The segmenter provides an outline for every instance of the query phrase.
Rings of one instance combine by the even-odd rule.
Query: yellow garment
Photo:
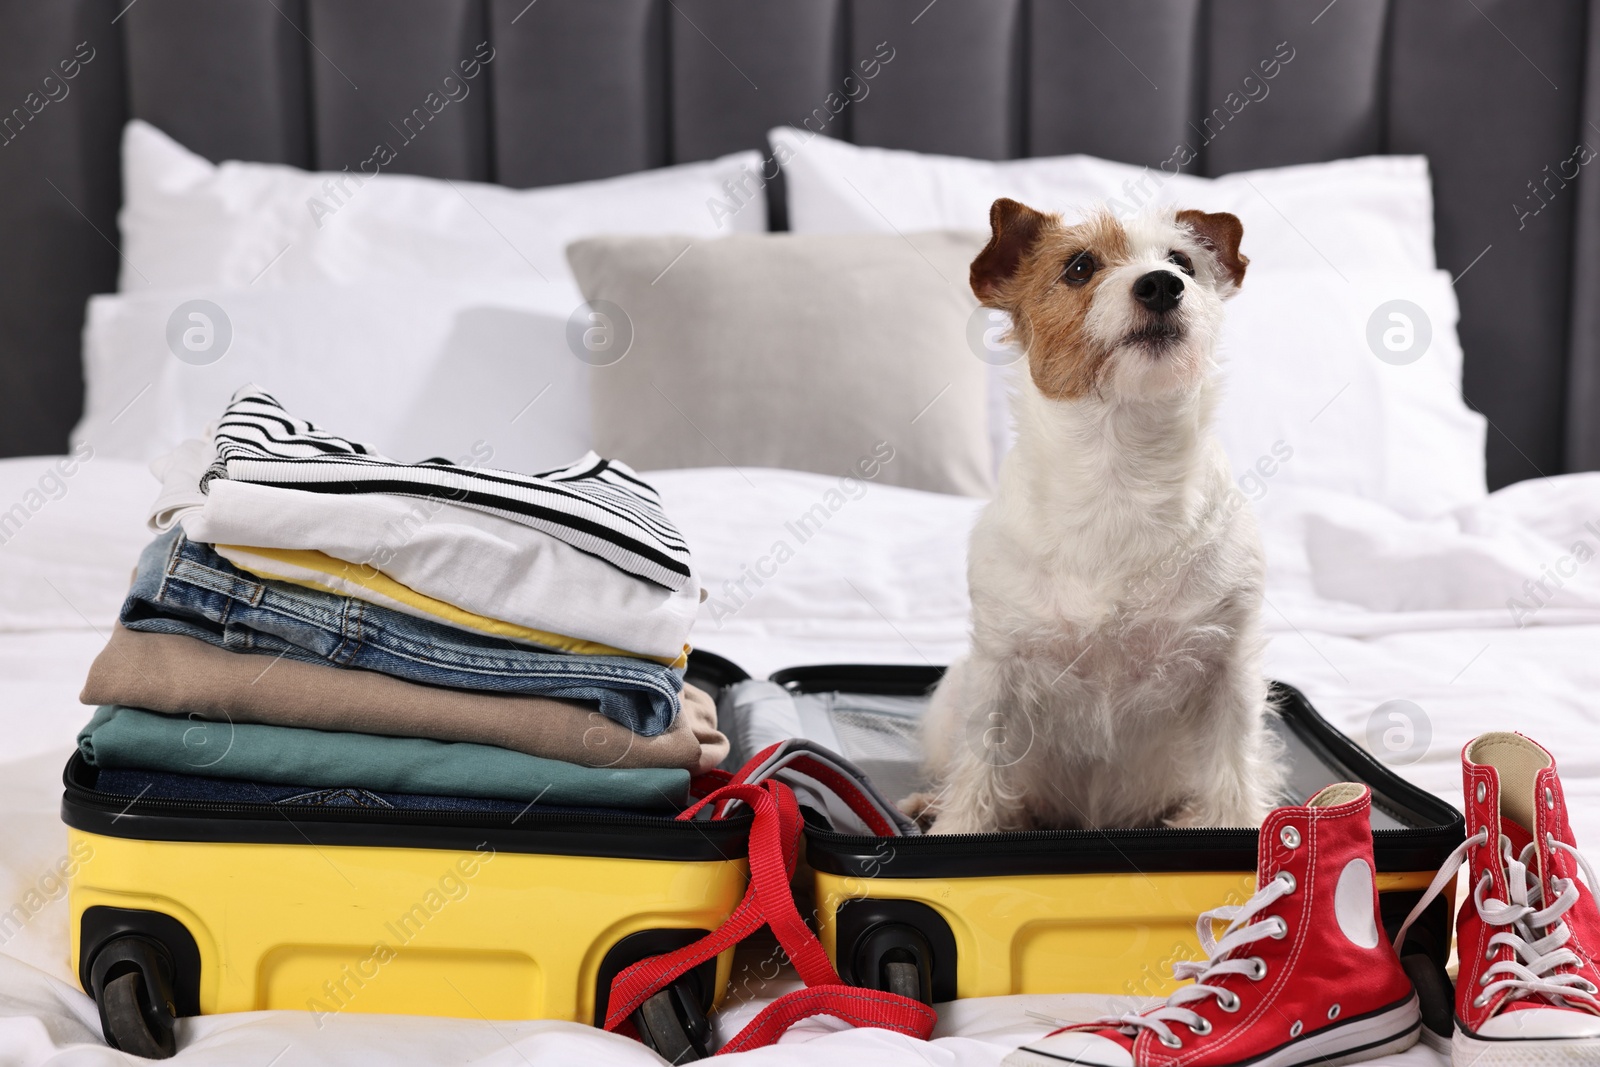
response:
[[[256,576],[343,595],[352,595],[351,586],[372,595],[358,597],[412,615],[430,618],[466,630],[512,639],[571,654],[616,656],[645,659],[679,669],[686,667],[689,646],[676,658],[645,656],[599,643],[538,630],[476,614],[414,590],[369,567],[357,566],[318,551],[217,545],[213,548],[233,565]]]

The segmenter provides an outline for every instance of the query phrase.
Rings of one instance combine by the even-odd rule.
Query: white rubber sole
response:
[[[1417,998],[1413,995],[1409,1000],[1388,1010],[1333,1025],[1293,1040],[1264,1055],[1245,1061],[1250,1067],[1341,1067],[1408,1049],[1418,1041],[1422,1026]],[[1074,1062],[1024,1047],[1006,1057],[1003,1067],[1063,1067]],[[1104,1067],[1087,1060],[1078,1060],[1078,1067]],[[1590,1062],[1562,1060],[1561,1064]],[[1483,1061],[1482,1067],[1489,1067],[1489,1061]],[[1457,1059],[1456,1064],[1467,1062]]]
[[[1451,1054],[1453,1067],[1600,1067],[1600,1038],[1487,1040],[1471,1037],[1457,1028],[1452,1041]]]
[[[1424,1025],[1420,1031],[1420,1043],[1443,1056],[1452,1057],[1453,1041],[1453,1033],[1441,1035]]]

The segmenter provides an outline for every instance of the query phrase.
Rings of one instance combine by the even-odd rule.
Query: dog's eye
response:
[[[1076,286],[1085,284],[1090,279],[1097,269],[1097,264],[1093,256],[1088,252],[1080,252],[1068,261],[1062,275],[1063,279],[1069,284]]]
[[[1169,261],[1178,267],[1183,272],[1191,277],[1195,276],[1190,258],[1184,253],[1180,251],[1172,251],[1169,255]]]

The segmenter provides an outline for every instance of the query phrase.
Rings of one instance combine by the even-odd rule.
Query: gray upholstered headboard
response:
[[[991,158],[1083,152],[1153,166],[1211,134],[1189,172],[1201,174],[1383,152],[1427,154],[1436,180],[1438,260],[1459,277],[1467,399],[1490,418],[1490,482],[1600,466],[1600,166],[1571,173],[1576,145],[1600,146],[1600,0],[0,0],[0,455],[60,451],[81,404],[79,337],[85,298],[116,284],[119,127],[130,116],[145,118],[204,155],[334,169],[357,164],[447,71],[485,39],[497,50],[484,90],[446,111],[399,158],[394,170],[528,186],[592,178],[760,146],[766,127],[803,121],[842,88],[847,67],[888,41],[895,61],[825,131],[860,143]],[[1224,124],[1204,122],[1284,40],[1296,55],[1262,100]],[[66,87],[43,80],[85,42],[95,56]]]

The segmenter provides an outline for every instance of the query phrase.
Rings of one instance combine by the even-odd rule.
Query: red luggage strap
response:
[[[814,779],[824,785],[848,805],[851,811],[877,836],[896,836],[898,832],[849,778],[838,770],[808,755],[798,754],[786,759],[783,766]],[[754,770],[766,762],[770,754],[782,743],[769,746],[746,763],[728,784],[743,784]],[[714,810],[713,818],[725,818],[734,798],[719,801]]]
[[[618,974],[610,990],[604,1030],[637,1036],[630,1017],[645,1001],[680,977],[768,925],[807,987],[775,999],[716,1054],[760,1048],[773,1043],[797,1021],[823,1014],[857,1026],[888,1029],[924,1040],[929,1040],[938,1016],[921,1001],[884,991],[858,988],[843,983],[818,940],[797,911],[789,885],[797,863],[803,820],[793,790],[773,778],[753,784],[742,780],[778,746],[758,754],[732,781],[711,791],[677,818],[689,821],[706,806],[713,805],[713,818],[722,818],[731,801],[749,805],[753,815],[749,843],[750,882],[738,906],[722,926],[689,946],[635,963]],[[876,833],[893,834],[869,801],[847,779],[814,760],[795,761],[795,768],[828,784]]]

